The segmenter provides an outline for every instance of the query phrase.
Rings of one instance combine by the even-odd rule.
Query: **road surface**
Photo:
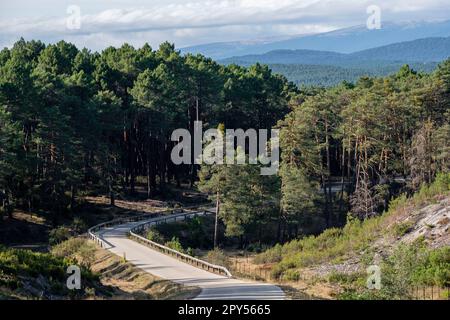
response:
[[[205,300],[214,299],[252,299],[265,300],[284,299],[285,295],[279,287],[270,284],[247,281],[229,278],[224,276],[211,273],[180,261],[127,238],[127,234],[130,229],[143,222],[141,221],[114,226],[109,228],[102,229],[96,233],[100,238],[106,242],[106,249],[120,256],[125,255],[127,261],[142,269],[147,272],[159,277],[189,286],[196,286],[201,288],[201,292],[195,299]]]

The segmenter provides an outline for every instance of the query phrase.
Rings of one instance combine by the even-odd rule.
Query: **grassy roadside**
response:
[[[91,266],[91,270],[100,276],[100,282],[105,286],[113,288],[113,299],[135,299],[180,300],[192,299],[200,293],[200,289],[196,287],[188,287],[160,278],[148,273],[106,250],[97,248],[95,252],[95,261]]]
[[[423,186],[420,191],[408,198],[404,194],[391,202],[388,211],[377,217],[362,221],[351,219],[343,229],[329,229],[317,236],[307,237],[276,246],[256,256],[252,260],[254,269],[265,267],[270,269],[270,277],[282,281],[290,281],[294,283],[300,283],[305,280],[310,283],[310,287],[321,286],[330,288],[329,295],[342,299],[414,299],[414,288],[421,287],[426,291],[436,287],[445,299],[446,287],[450,286],[450,259],[448,210],[449,206],[450,174],[441,174],[433,184]],[[374,263],[381,268],[382,278],[382,290],[372,291],[366,289],[367,272],[366,268]]]
[[[50,253],[38,253],[27,250],[15,249],[0,247],[0,299],[153,299],[189,299],[196,296],[201,290],[194,287],[187,287],[154,276],[145,272],[106,250],[99,248],[92,241],[81,238],[72,238],[53,247]],[[80,266],[82,290],[68,290],[66,286],[67,276],[66,271],[68,266],[74,264]]]
[[[403,195],[391,201],[388,211],[377,217],[363,221],[351,219],[343,229],[336,228],[330,229],[317,236],[306,237],[273,247],[259,254],[234,250],[208,250],[188,249],[200,258],[216,264],[226,266],[238,278],[266,281],[280,285],[292,299],[301,299],[315,297],[329,299],[380,299],[413,298],[418,296],[411,292],[419,286],[421,291],[430,292],[431,297],[438,298],[445,295],[445,288],[450,282],[449,218],[448,213],[450,182],[450,174],[440,174],[434,183],[424,186],[415,194],[410,197]],[[149,231],[145,236],[157,241],[167,240],[169,235],[177,234],[169,243],[179,248],[183,248],[192,241],[192,234],[210,235],[204,230],[206,225],[194,220],[164,225]],[[374,263],[380,265],[384,276],[384,291],[376,294],[366,292],[366,267]],[[204,227],[197,231],[196,225]],[[202,237],[193,237],[197,241]],[[423,297],[428,298],[426,293]]]

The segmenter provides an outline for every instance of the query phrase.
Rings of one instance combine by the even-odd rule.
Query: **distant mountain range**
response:
[[[220,63],[247,66],[257,63],[268,64],[274,72],[282,74],[295,83],[302,85],[319,85],[328,86],[336,84],[344,80],[352,82],[365,75],[372,76],[384,76],[394,73],[404,64],[408,64],[417,71],[430,72],[436,67],[438,63],[450,57],[450,37],[445,38],[429,38],[397,43],[347,54],[327,51],[305,50],[277,50],[258,55],[246,55],[219,60]]]
[[[248,41],[214,43],[189,47],[180,49],[182,53],[200,53],[214,59],[223,59],[235,56],[262,54],[272,51],[285,49],[294,50],[304,49],[309,50],[330,51],[342,53],[350,53],[369,49],[396,43],[409,41],[426,38],[445,37],[450,36],[450,20],[446,21],[434,22],[408,22],[396,23],[388,22],[382,24],[382,28],[378,30],[369,30],[365,25],[347,28],[325,33],[310,35],[294,36],[287,39],[271,39]]]
[[[430,72],[436,67],[438,63],[450,57],[450,20],[445,22],[395,23],[385,23],[380,30],[370,30],[363,26],[348,28],[322,34],[294,37],[277,41],[272,39],[247,42],[238,42],[216,43],[181,49],[182,53],[200,53],[213,58],[224,64],[235,64],[247,66],[257,63],[267,64],[274,72],[282,74],[292,81],[300,85],[318,85],[327,86],[334,85],[344,80],[353,82],[362,76],[385,76],[396,72],[403,64],[408,64],[417,71]]]
[[[248,55],[240,56],[219,60],[221,63],[228,64],[234,63],[239,64],[253,64],[257,62],[267,64],[303,64],[326,65],[353,67],[379,65],[383,65],[413,62],[416,63],[422,63],[439,62],[446,59],[450,56],[450,37],[442,38],[428,38],[392,44],[347,54],[328,51],[306,50],[277,50],[258,55]]]

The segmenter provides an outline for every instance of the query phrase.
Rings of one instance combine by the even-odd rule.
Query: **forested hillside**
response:
[[[325,65],[285,64],[269,64],[269,68],[276,74],[282,75],[299,86],[315,86],[332,87],[344,81],[349,82],[355,82],[362,77],[381,77],[395,74],[402,66],[399,62],[386,65],[376,65],[370,66],[370,64],[363,66],[345,67]],[[410,63],[409,66],[416,71],[428,73],[433,71],[439,63]],[[243,66],[248,66],[251,64],[243,63],[237,63]]]
[[[247,69],[235,66],[225,67],[201,56],[181,56],[171,44],[163,43],[157,51],[146,45],[138,50],[126,44],[119,48],[110,47],[100,53],[77,49],[74,45],[63,41],[46,47],[42,42],[20,40],[10,49],[4,48],[0,54],[0,200],[2,215],[10,215],[15,208],[49,213],[56,224],[59,217],[75,209],[77,196],[93,190],[110,196],[112,205],[117,194],[125,195],[134,193],[138,175],[145,180],[148,198],[156,195],[165,196],[165,185],[170,182],[177,184],[183,181],[193,184],[197,177],[196,166],[174,166],[169,157],[173,144],[170,140],[171,132],[178,128],[192,129],[197,116],[210,128],[222,123],[231,128],[270,128],[288,112],[288,92],[296,90],[281,76],[273,75],[267,67],[258,65]]]
[[[448,287],[450,283],[450,237],[449,233],[450,173],[438,175],[433,183],[422,186],[420,190],[410,197],[404,194],[390,201],[388,209],[381,215],[364,220],[349,218],[344,228],[331,228],[316,236],[311,236],[293,240],[283,245],[277,245],[255,257],[254,262],[261,267],[269,268],[273,277],[295,282],[309,274],[308,288],[307,292],[324,294],[324,287],[327,296],[342,299],[398,299],[431,298],[435,297],[448,299]],[[378,265],[381,271],[381,290],[371,290],[367,288],[367,267]],[[419,287],[423,289],[417,293]],[[436,287],[445,289],[440,291]]]
[[[450,55],[450,37],[442,37],[440,38],[434,37],[405,42],[401,42],[375,48],[365,50],[353,53],[350,55],[353,59],[366,60],[382,60],[387,61],[420,62],[424,63],[441,61],[447,59]]]
[[[257,64],[248,68],[233,65],[223,66],[202,56],[182,56],[167,42],[154,51],[147,44],[138,50],[126,44],[119,48],[109,48],[100,53],[80,50],[66,41],[46,46],[40,42],[19,40],[12,48],[1,50],[0,108],[0,175],[2,215],[9,218],[15,208],[48,214],[55,225],[61,217],[76,210],[78,198],[90,193],[107,195],[113,205],[116,198],[135,194],[137,185],[144,188],[146,197],[171,198],[170,186],[183,185],[209,194],[211,199],[220,203],[219,219],[227,239],[241,247],[281,242],[346,224],[347,213],[362,220],[379,215],[392,197],[403,192],[411,193],[433,180],[437,173],[449,171],[450,103],[450,60],[445,61],[431,74],[420,74],[406,65],[393,75],[385,78],[362,77],[356,83],[344,83],[328,89],[316,88],[299,89],[281,76],[272,74],[268,67]],[[281,161],[279,175],[261,176],[258,165],[174,165],[170,159],[172,130],[179,128],[193,129],[193,123],[198,117],[206,128],[280,128]]]
[[[450,37],[444,38],[427,38],[406,42],[402,42],[355,52],[346,54],[329,51],[307,50],[274,50],[263,54],[238,56],[219,61],[225,64],[240,63],[253,64],[257,62],[269,64],[297,64],[320,65],[368,68],[372,67],[385,67],[397,63],[422,63],[439,62],[447,59],[450,55]]]
[[[407,64],[416,71],[429,73],[433,71],[438,63],[450,57],[450,37],[437,38],[433,37],[405,42],[401,42],[346,54],[328,51],[306,50],[275,50],[262,54],[238,56],[220,60],[223,64],[237,64],[243,66],[249,66],[256,63],[268,64],[275,73],[281,74],[298,85],[308,85],[331,86],[336,85],[343,81],[354,82],[362,76],[378,77],[394,74],[402,65]]]
[[[355,84],[344,84],[328,89],[307,89],[292,97],[290,104],[292,111],[276,125],[280,128],[281,166],[278,176],[261,176],[255,166],[203,166],[200,176],[200,189],[212,193],[212,200],[219,196],[221,216],[226,226],[226,235],[240,238],[240,244],[281,242],[307,234],[316,233],[333,226],[343,226],[347,219],[347,214],[361,220],[376,216],[386,209],[389,199],[402,192],[411,193],[419,189],[422,184],[432,182],[437,172],[448,172],[450,164],[449,144],[450,130],[450,61],[446,60],[432,75],[420,75],[404,65],[395,75],[384,78],[362,78]]]

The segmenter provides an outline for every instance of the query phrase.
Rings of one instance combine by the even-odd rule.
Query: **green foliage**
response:
[[[361,280],[366,280],[364,279],[368,276],[366,274],[354,273],[348,273],[350,274],[335,272],[331,272],[328,276],[328,281],[332,283],[337,283],[341,285],[347,286],[352,285],[358,282],[361,282]]]
[[[253,234],[254,230],[262,230],[278,212],[279,186],[279,180],[276,175],[266,176],[260,174],[261,165],[245,164],[229,164],[225,165],[203,165],[199,173],[199,189],[204,192],[208,192],[211,199],[219,203],[219,216],[226,228],[225,232],[225,236],[230,237],[239,237],[243,240]],[[240,156],[238,148],[234,159],[236,159]]]
[[[110,47],[99,53],[78,49],[72,44],[62,41],[50,45],[21,39],[10,49],[1,50],[0,58],[0,214],[11,216],[15,207],[41,212],[49,216],[55,226],[77,208],[77,196],[93,189],[99,194],[108,194],[112,205],[118,193],[134,194],[138,183],[145,182],[146,196],[170,197],[165,184],[187,182],[193,187],[199,174],[199,189],[219,203],[219,216],[227,237],[239,238],[241,247],[254,243],[273,243],[319,233],[324,229],[344,225],[349,211],[360,220],[378,215],[385,209],[389,198],[401,192],[411,193],[434,179],[439,172],[449,173],[449,61],[443,62],[434,73],[424,74],[404,65],[398,72],[383,78],[364,76],[354,83],[343,82],[331,88],[298,88],[265,65],[257,64],[247,67],[235,65],[224,66],[200,55],[182,55],[168,42],[153,50],[148,44],[140,48],[125,44],[118,48]],[[265,129],[280,128],[281,168],[278,176],[260,176],[259,165],[219,166],[173,165],[169,160],[174,143],[171,139],[172,130],[183,128],[192,132],[197,117],[208,127]],[[416,200],[423,201],[438,191],[424,186]],[[64,229],[52,232],[52,243],[67,239]],[[83,223],[77,220],[73,223],[77,233],[85,230]],[[337,247],[323,256],[337,257]],[[401,176],[412,184],[397,182]],[[303,261],[316,260],[307,255]]]
[[[378,58],[376,62],[365,61],[362,63],[353,61],[347,64],[343,65],[327,58],[322,59],[316,55],[310,61],[310,63],[302,63],[302,57],[287,60],[282,58],[275,58],[271,61],[266,59],[262,59],[262,55],[257,58],[260,62],[268,63],[269,67],[274,73],[283,75],[289,80],[300,86],[319,86],[328,87],[335,86],[344,81],[356,83],[358,79],[364,76],[376,77],[387,76],[395,74],[402,65],[396,62],[381,62]],[[412,63],[411,67],[421,72],[431,72],[436,69],[438,63],[432,62],[425,63]],[[243,61],[242,57],[226,59],[223,62],[227,64],[234,63],[244,66],[248,66],[256,60],[252,55],[249,59]]]
[[[424,285],[434,285],[442,287],[448,287],[450,284],[450,247],[443,247],[438,249],[432,250],[423,249],[425,257],[423,263],[417,267],[414,271],[413,277],[414,283],[418,283]]]
[[[385,220],[399,212],[409,203],[423,203],[426,193],[426,199],[431,199],[436,196],[448,193],[448,180],[449,174],[445,175],[439,175],[435,182],[426,187],[427,192],[420,191],[409,199],[402,195],[397,198],[392,200],[389,205],[389,211],[380,216],[362,221],[354,218],[350,218],[344,228],[340,229],[336,228],[331,228],[326,230],[318,236],[311,236],[293,240],[283,245],[277,245],[256,256],[255,263],[276,263],[273,270],[273,276],[279,276],[292,269],[314,265],[326,262],[338,262],[346,257],[347,253],[360,253],[369,249],[373,241],[387,232],[391,232],[386,227]],[[403,234],[412,226],[402,224],[395,227],[393,232],[397,235]]]
[[[126,43],[119,48],[110,47],[98,54],[85,49],[79,50],[72,44],[62,41],[51,45],[21,39],[10,49],[2,50],[0,56],[0,194],[1,213],[10,214],[15,206],[49,213],[54,225],[60,224],[62,217],[76,208],[77,195],[91,190],[110,195],[112,205],[118,192],[136,193],[137,175],[146,176],[148,198],[158,192],[164,196],[169,196],[164,185],[174,179],[177,183],[186,178],[193,185],[198,169],[187,164],[178,166],[167,164],[172,148],[171,134],[174,129],[183,128],[191,130],[197,116],[210,126],[224,123],[227,127],[269,129],[288,112],[287,99],[289,86],[286,79],[273,74],[266,66],[254,66],[250,68],[224,67],[203,56],[181,55],[170,43],[164,43],[155,51],[147,44],[137,49]],[[75,229],[85,229],[82,224]]]
[[[213,246],[214,220],[214,216],[197,216],[193,218],[172,223],[160,224],[153,226],[148,230],[147,236],[151,241],[149,234],[156,239],[155,241],[161,243],[165,242],[173,237],[177,237],[184,248],[211,249]],[[224,226],[220,226],[220,230],[222,230]]]
[[[263,253],[259,254],[255,257],[254,262],[258,264],[270,263],[279,262],[282,260],[283,251],[283,247],[285,247],[280,244],[276,244],[276,245]]]
[[[77,233],[81,233],[85,232],[88,228],[88,227],[85,221],[82,219],[78,217],[75,217],[73,221],[71,226],[73,230]]]
[[[146,238],[152,241],[159,243],[164,243],[164,237],[157,231],[152,228],[148,230],[145,236],[146,236]]]
[[[37,253],[27,250],[0,248],[0,287],[5,286],[13,290],[26,291],[29,289],[24,285],[35,287],[38,292],[44,292],[45,295],[49,294],[73,297],[80,294],[79,292],[68,290],[66,286],[67,272],[66,274],[67,267],[73,264],[74,260],[57,256],[47,253]],[[93,281],[97,280],[96,276],[91,273],[87,268],[81,267],[81,274],[83,281],[83,285],[93,285]],[[42,298],[40,295],[34,298]],[[50,293],[45,291],[51,290]]]
[[[401,237],[410,232],[413,226],[413,223],[411,222],[404,222],[402,223],[396,224],[393,229],[394,236]]]
[[[35,277],[41,275],[49,277],[53,277],[61,280],[65,278],[65,268],[69,265],[68,261],[58,258],[56,258],[48,254],[34,253],[30,251],[9,249],[2,248],[0,255],[1,270],[6,274],[18,275],[25,274]]]
[[[318,194],[319,185],[311,180],[301,169],[292,164],[290,165],[284,165],[280,171],[280,176],[282,181],[281,190],[281,207],[284,217],[288,223],[296,222],[297,224],[306,229],[308,226],[308,220],[315,218],[314,215],[316,215],[321,204],[320,202],[321,198]],[[302,235],[308,233],[303,230],[301,230]]]
[[[365,286],[366,274],[354,274],[348,275],[336,274],[330,275],[330,281],[337,282],[345,286],[345,291],[338,296],[339,299],[387,299],[391,300],[396,299],[409,299],[413,298],[413,289],[417,286],[423,287],[432,286],[437,286],[443,288],[448,287],[450,280],[450,248],[446,247],[435,249],[429,249],[419,242],[408,245],[403,244],[397,247],[391,255],[382,261],[381,266],[381,290],[368,290]]]
[[[68,239],[70,240],[63,241],[53,246],[51,251],[53,255],[60,257],[74,257],[76,254],[80,249],[82,247],[86,245],[86,240],[81,238],[77,238],[76,237],[72,238]]]
[[[407,206],[409,200],[406,193],[404,193],[399,196],[393,199],[389,202],[389,207],[388,205],[389,212],[393,212],[401,209]]]
[[[69,228],[64,226],[60,226],[51,230],[49,233],[49,241],[51,245],[55,245],[67,240],[73,235],[72,230]]]
[[[290,269],[283,274],[283,280],[294,281],[299,281],[300,277],[300,272],[298,270]]]
[[[230,262],[228,257],[227,256],[224,252],[224,251],[218,248],[215,248],[215,249],[208,251],[206,257],[205,256],[206,261],[210,262],[210,263],[214,264],[228,268],[230,266]]]
[[[186,252],[185,251],[180,242],[178,238],[174,237],[171,240],[164,243],[165,246],[182,253]]]
[[[95,245],[88,242],[82,238],[71,238],[52,247],[51,253],[58,257],[65,258],[63,257],[72,259],[76,261],[80,264],[89,268],[95,259]]]

